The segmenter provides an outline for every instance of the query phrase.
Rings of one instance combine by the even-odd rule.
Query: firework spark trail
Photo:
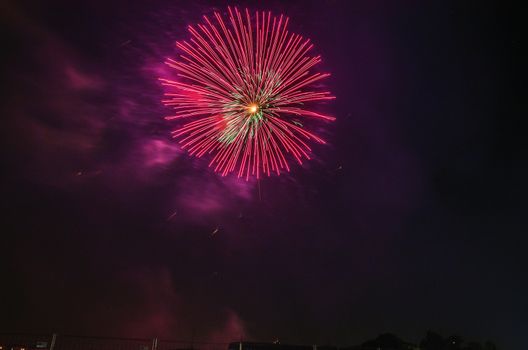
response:
[[[160,78],[161,84],[171,88],[162,102],[174,109],[176,115],[165,117],[169,120],[188,118],[193,120],[173,131],[173,135],[191,155],[201,157],[207,154],[214,155],[209,165],[224,176],[238,169],[238,177],[260,176],[262,172],[268,175],[290,169],[284,153],[290,153],[300,165],[303,158],[310,159],[310,148],[305,140],[313,140],[319,143],[325,143],[321,138],[303,128],[303,124],[291,119],[295,116],[332,121],[336,118],[300,108],[307,102],[335,99],[328,91],[302,91],[306,87],[331,75],[309,72],[321,60],[320,56],[311,57],[306,54],[313,46],[309,40],[287,31],[288,19],[282,15],[275,17],[269,12],[255,12],[253,20],[246,8],[245,15],[237,9],[228,7],[228,24],[219,13],[214,12],[215,24],[205,15],[203,24],[188,27],[191,37],[190,41],[177,42],[176,46],[182,51],[179,60],[167,59],[166,64],[178,71],[179,81]]]

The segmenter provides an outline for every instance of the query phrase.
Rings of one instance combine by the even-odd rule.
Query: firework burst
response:
[[[303,158],[310,159],[310,148],[306,141],[324,142],[321,138],[306,129],[297,118],[312,118],[330,121],[336,119],[307,109],[304,103],[334,99],[330,92],[309,90],[309,86],[330,75],[309,71],[321,61],[320,56],[311,57],[307,55],[313,45],[306,39],[287,30],[288,18],[272,16],[270,12],[255,12],[253,18],[247,8],[243,14],[237,9],[228,8],[228,18],[226,22],[219,13],[214,13],[214,20],[204,16],[204,23],[188,27],[191,35],[190,41],[177,42],[176,45],[182,52],[178,60],[167,59],[166,64],[178,71],[178,80],[160,79],[161,83],[170,88],[163,103],[173,108],[176,114],[165,119],[186,119],[190,121],[173,131],[173,135],[190,154],[199,157],[209,154],[213,156],[209,165],[224,176],[236,170],[239,177],[261,176],[290,170],[286,154],[291,154],[300,165]]]

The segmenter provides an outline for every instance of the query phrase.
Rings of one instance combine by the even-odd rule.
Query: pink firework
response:
[[[175,110],[175,114],[165,119],[190,119],[172,134],[191,155],[201,157],[210,153],[212,158],[209,165],[224,176],[233,171],[246,178],[290,170],[287,158],[288,152],[301,165],[303,158],[310,159],[308,140],[324,143],[322,139],[304,128],[298,118],[313,118],[331,121],[336,119],[304,108],[306,102],[335,99],[329,92],[309,90],[309,86],[330,75],[310,72],[313,67],[321,61],[320,56],[310,57],[307,52],[313,47],[310,41],[287,30],[288,18],[272,16],[270,12],[256,12],[252,18],[247,8],[244,15],[237,9],[228,8],[229,16],[227,23],[219,13],[214,13],[215,23],[204,15],[204,23],[189,27],[190,41],[176,42],[177,47],[183,52],[178,60],[168,59],[166,64],[178,71],[178,80],[160,79],[162,84],[171,88],[163,102]]]

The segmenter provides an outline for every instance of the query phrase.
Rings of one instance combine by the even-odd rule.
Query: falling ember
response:
[[[329,100],[336,98],[326,91],[310,91],[308,86],[330,75],[310,72],[313,67],[321,61],[320,56],[311,57],[306,54],[313,46],[310,41],[287,31],[288,17],[273,17],[270,12],[256,12],[252,18],[247,8],[244,15],[237,9],[228,8],[229,17],[226,23],[220,13],[214,13],[215,22],[204,16],[204,23],[189,27],[190,41],[176,42],[177,47],[183,52],[177,60],[167,59],[166,64],[178,71],[178,81],[160,78],[161,83],[170,88],[163,103],[174,109],[176,114],[165,119],[186,119],[191,120],[172,132],[174,136],[190,154],[199,157],[209,154],[213,156],[209,165],[224,176],[233,171],[246,178],[290,170],[286,153],[291,154],[300,165],[303,158],[310,159],[308,140],[324,143],[322,139],[304,128],[303,124],[294,118],[302,117],[334,121],[334,117],[324,115],[304,108],[306,102]]]

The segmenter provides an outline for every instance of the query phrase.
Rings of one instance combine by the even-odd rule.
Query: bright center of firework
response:
[[[255,114],[258,110],[258,105],[256,104],[251,104],[247,106],[247,109],[250,114]]]

